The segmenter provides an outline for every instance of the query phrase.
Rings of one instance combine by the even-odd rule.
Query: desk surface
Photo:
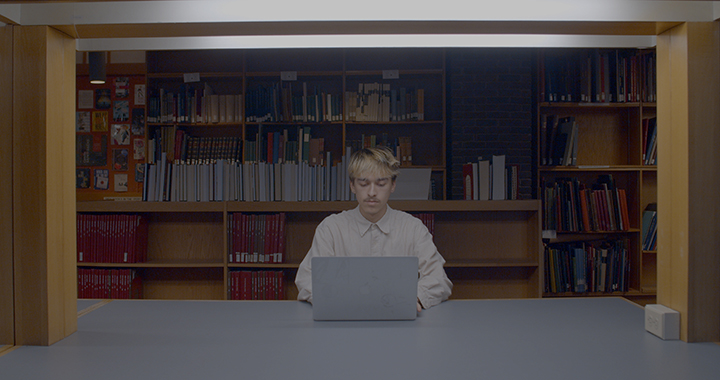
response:
[[[378,322],[313,322],[310,304],[292,301],[113,301],[78,318],[78,332],[50,347],[21,347],[0,357],[0,372],[2,379],[120,379],[151,378],[180,380],[185,379],[253,378],[260,379],[554,379],[574,378],[593,379],[716,379],[720,373],[720,345],[709,343],[688,344],[681,341],[664,341],[644,331],[644,309],[619,298],[590,299],[562,299],[449,301],[425,311],[414,321]]]

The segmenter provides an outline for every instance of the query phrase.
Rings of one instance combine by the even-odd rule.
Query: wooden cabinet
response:
[[[543,233],[550,247],[559,247],[564,250],[582,247],[587,255],[583,260],[586,269],[580,291],[571,285],[577,281],[578,270],[566,268],[577,264],[577,260],[571,253],[559,270],[546,256],[546,271],[564,271],[571,288],[552,287],[550,276],[546,274],[545,296],[556,296],[620,294],[646,303],[655,297],[656,279],[656,255],[654,251],[642,251],[642,214],[646,207],[657,200],[657,163],[645,157],[654,154],[651,149],[652,127],[655,118],[653,56],[651,51],[610,51],[606,59],[628,58],[628,64],[625,70],[617,60],[594,69],[595,61],[586,64],[585,58],[603,56],[603,50],[564,52],[570,62],[552,70],[576,73],[578,82],[585,81],[583,71],[590,68],[589,83],[593,83],[594,70],[602,70],[608,81],[616,81],[606,102],[576,101],[587,97],[567,96],[571,101],[548,101],[547,95],[538,102],[538,193],[543,202]],[[601,242],[625,241],[627,256],[619,271],[624,272],[623,285],[613,289],[596,289],[590,284],[600,276],[593,263],[590,246],[594,247]],[[559,152],[557,141],[566,138],[561,136],[563,122],[575,123],[575,151],[569,151],[570,161],[563,160],[562,147]],[[601,190],[610,178],[615,189],[621,189],[624,194],[610,189],[604,205],[594,205],[589,198],[595,190]],[[616,224],[593,225],[594,206],[610,207],[604,215],[618,219]],[[541,57],[540,77],[553,77],[548,74],[548,56]],[[623,85],[638,92],[633,98],[628,92],[618,94]],[[625,80],[618,76],[620,72],[633,75]],[[546,85],[538,94],[546,94],[550,91]],[[583,224],[583,217],[590,217],[590,223]],[[558,53],[550,61],[563,57],[562,53]],[[597,84],[592,84],[590,93],[594,92]],[[621,224],[623,212],[626,220]]]
[[[266,270],[284,272],[285,299],[295,299],[297,295],[294,279],[298,267],[310,247],[316,226],[328,215],[355,207],[355,202],[118,202],[97,201],[93,202],[77,202],[78,213],[132,213],[144,215],[149,221],[147,262],[130,264],[82,263],[82,267],[115,268],[133,268],[142,279],[144,299],[228,299],[228,278],[233,270]],[[430,213],[434,215],[434,241],[446,261],[445,268],[454,285],[453,298],[540,298],[543,278],[540,230],[540,203],[536,200],[521,201],[390,201],[391,207],[413,213]],[[286,215],[285,241],[286,245],[284,264],[255,263],[230,263],[228,259],[228,215],[234,213],[281,213]]]

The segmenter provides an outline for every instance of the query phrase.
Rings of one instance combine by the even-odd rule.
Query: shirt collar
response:
[[[360,236],[364,236],[369,230],[373,224],[376,224],[381,232],[388,234],[391,230],[392,219],[392,215],[395,211],[388,205],[386,212],[380,220],[376,223],[372,223],[365,218],[360,212],[359,206],[352,210],[358,226],[358,231],[360,232]]]

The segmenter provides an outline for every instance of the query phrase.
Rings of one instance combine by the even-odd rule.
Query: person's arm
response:
[[[311,258],[317,256],[329,256],[333,255],[333,251],[332,236],[329,229],[323,222],[316,229],[311,247],[303,260],[299,266],[295,281],[298,291],[298,300],[312,302]]]
[[[421,306],[426,309],[438,304],[449,298],[453,284],[448,278],[444,270],[443,265],[445,261],[438,251],[427,228],[422,223],[420,227],[416,229],[416,243],[415,248],[419,261],[418,300]]]

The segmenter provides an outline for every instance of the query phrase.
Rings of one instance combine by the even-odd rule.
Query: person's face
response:
[[[390,177],[378,177],[369,173],[366,173],[350,182],[351,190],[356,196],[361,214],[368,220],[374,223],[380,220],[386,211],[387,203],[391,193],[395,191],[395,181]]]

